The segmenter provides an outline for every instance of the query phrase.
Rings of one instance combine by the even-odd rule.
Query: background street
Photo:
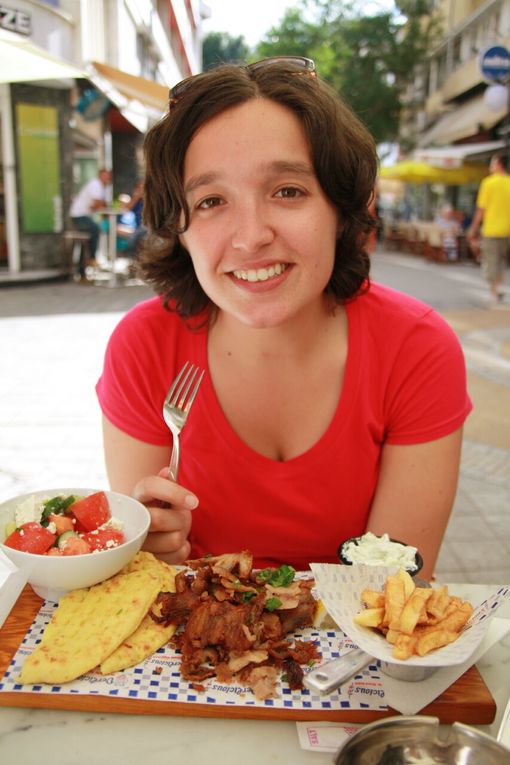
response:
[[[125,286],[81,286],[71,282],[35,284],[0,288],[0,355],[3,363],[0,384],[0,500],[35,489],[65,487],[107,488],[107,482],[103,463],[99,409],[93,388],[101,370],[104,349],[111,331],[126,310],[152,294],[150,289],[135,283]],[[426,262],[422,257],[382,251],[374,253],[372,278],[423,299],[439,310],[458,333],[464,349],[469,379],[469,389],[476,408],[466,423],[460,483],[456,501],[436,571],[437,577],[446,581],[510,583],[510,281],[507,275],[505,304],[487,310],[487,291],[478,267],[471,264],[441,264]]]

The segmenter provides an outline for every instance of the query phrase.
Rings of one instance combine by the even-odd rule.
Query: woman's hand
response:
[[[190,546],[188,539],[192,521],[192,510],[198,506],[198,499],[186,489],[168,478],[168,468],[161,469],[161,465],[169,465],[171,446],[157,446],[144,443],[126,434],[103,417],[104,446],[106,466],[111,489],[132,496],[147,506],[151,516],[151,523],[149,533],[143,548],[169,563],[179,565],[190,556]]]
[[[151,516],[151,522],[148,536],[143,546],[144,550],[151,552],[168,563],[178,565],[183,563],[190,556],[190,545],[188,538],[192,522],[192,510],[198,506],[198,499],[186,489],[168,478],[168,468],[164,468],[158,474],[140,479],[133,488],[132,496],[146,506]]]

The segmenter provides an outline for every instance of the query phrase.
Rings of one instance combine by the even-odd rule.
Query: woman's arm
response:
[[[421,575],[428,580],[433,574],[436,561],[455,497],[458,479],[462,439],[462,427],[452,434],[431,442],[415,445],[385,445],[382,453],[379,480],[366,529],[378,535],[386,533],[391,537],[401,540],[418,548],[425,562]]]
[[[191,510],[198,505],[198,500],[194,495],[183,487],[168,479],[168,467],[170,456],[170,448],[151,445],[133,438],[117,428],[103,416],[103,436],[105,459],[108,478],[112,490],[130,495],[146,505],[151,515],[150,531],[143,548],[154,553],[169,563],[180,564],[189,557],[190,548],[188,537],[191,526]]]

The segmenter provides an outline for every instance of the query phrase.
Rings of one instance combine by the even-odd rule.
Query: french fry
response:
[[[397,578],[401,580],[404,584],[404,593],[405,601],[407,601],[412,594],[416,586],[412,578],[408,572],[403,569],[399,569],[396,575]]]
[[[385,636],[386,637],[386,641],[391,644],[395,644],[397,641],[398,637],[401,633],[396,630],[388,630]]]
[[[367,608],[383,608],[385,605],[385,596],[383,592],[381,592],[367,588],[365,588],[361,593],[360,598]]]
[[[439,629],[435,629],[420,637],[418,637],[415,647],[415,651],[419,656],[423,656],[431,651],[444,646],[454,641],[458,638],[459,634],[458,632]]]
[[[450,611],[446,617],[438,622],[434,625],[428,625],[423,628],[423,633],[430,633],[439,630],[455,632],[460,633],[460,632],[470,617],[473,611],[471,604],[467,602],[462,602],[459,606],[455,606],[454,610]]]
[[[389,629],[399,629],[399,622],[405,603],[405,591],[404,582],[396,577],[389,575],[386,580],[385,591],[385,607],[384,622],[388,625]]]
[[[382,622],[384,614],[384,608],[368,608],[355,615],[354,620],[357,625],[368,627],[378,627]]]
[[[399,623],[395,628],[408,635],[412,635],[420,616],[421,611],[431,594],[431,590],[423,588],[415,588],[411,596],[406,603],[402,611]]]
[[[414,655],[423,656],[431,651],[446,645],[457,639],[473,612],[473,608],[470,603],[456,596],[449,595],[447,587],[441,586],[436,589],[416,587],[414,582],[407,572],[401,569],[396,575],[387,577],[383,593],[366,588],[361,595],[361,600],[367,607],[353,618],[357,624],[375,629],[393,646],[392,657],[404,661]]]
[[[433,591],[426,605],[427,613],[439,619],[445,615],[446,609],[450,601],[450,597],[448,593],[448,588],[446,584]]]
[[[417,641],[417,637],[401,634],[399,634],[396,639],[392,654],[394,658],[401,660],[405,660],[409,658],[413,655],[415,646]]]

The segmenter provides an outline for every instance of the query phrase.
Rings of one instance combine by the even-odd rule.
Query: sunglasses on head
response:
[[[316,68],[313,60],[305,57],[295,56],[277,56],[264,59],[244,66],[248,71],[254,71],[276,65],[283,67],[287,66],[290,73],[294,75],[308,75],[312,77],[316,77]],[[202,73],[186,78],[169,90],[169,107],[171,108],[183,95],[197,78],[203,75]]]

